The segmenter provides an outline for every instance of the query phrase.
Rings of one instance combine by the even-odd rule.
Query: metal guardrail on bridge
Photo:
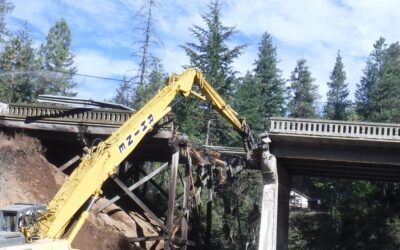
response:
[[[345,121],[322,120],[312,119],[286,118],[274,117],[271,120],[271,126],[269,132],[272,134],[282,134],[306,136],[314,136],[337,137],[347,138],[368,139],[400,141],[400,124],[393,124],[361,122]]]

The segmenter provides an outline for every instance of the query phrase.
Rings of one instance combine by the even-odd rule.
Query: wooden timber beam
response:
[[[172,154],[171,165],[170,163],[171,170],[171,174],[169,191],[168,206],[166,225],[168,232],[171,233],[172,225],[173,227],[174,211],[175,206],[176,190],[176,185],[178,172],[179,160],[179,150],[177,150]],[[169,250],[170,248],[170,243],[169,241],[165,241],[164,249]]]
[[[195,246],[195,243],[191,241],[183,239],[184,238],[176,237],[170,238],[166,235],[164,236],[156,236],[138,237],[133,237],[129,238],[129,241],[133,242],[148,241],[155,241],[166,240],[170,240],[175,243],[179,244],[183,244],[186,246]]]
[[[145,211],[148,216],[157,223],[157,224],[164,232],[168,234],[169,230],[167,228],[164,224],[162,220],[157,217],[138,197],[131,192],[128,188],[118,177],[114,177],[113,179],[116,184],[137,204],[141,209]]]
[[[60,167],[59,168],[60,171],[62,172],[70,167],[75,163],[81,159],[82,158],[78,155],[76,155],[67,162]]]
[[[192,168],[192,164],[191,159],[189,154],[187,158],[187,162],[185,165],[184,187],[183,200],[183,211],[187,211],[184,215],[182,219],[181,226],[181,235],[182,239],[187,240],[188,238],[188,233],[189,227],[188,223],[189,219],[189,209],[188,209],[190,206],[189,202],[190,196],[190,188],[191,186],[190,175]],[[186,245],[181,249],[186,250]]]
[[[128,188],[129,191],[133,191],[134,190],[145,183],[146,182],[150,180],[155,176],[168,167],[168,163],[164,163],[163,165],[156,169],[152,172],[137,182],[132,185]],[[117,195],[110,200],[97,210],[95,213],[96,214],[100,212],[109,206],[117,201],[122,197],[118,195]]]
[[[156,182],[152,179],[150,179],[149,182],[155,187],[156,187],[157,190],[167,198],[168,198],[168,193]],[[148,173],[140,167],[138,167],[138,169],[142,174],[147,175]],[[166,165],[167,166],[168,166],[167,162]]]

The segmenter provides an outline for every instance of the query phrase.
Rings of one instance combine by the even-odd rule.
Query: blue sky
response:
[[[318,85],[322,101],[324,102],[330,73],[333,67],[337,51],[341,51],[350,89],[353,93],[360,78],[365,60],[372,49],[372,44],[381,36],[385,37],[388,43],[399,41],[400,14],[400,1],[394,0],[275,0],[225,0],[223,5],[222,18],[224,25],[235,26],[240,32],[228,43],[232,46],[245,43],[249,45],[245,52],[234,64],[236,70],[243,74],[252,68],[257,55],[257,47],[262,33],[267,30],[273,37],[278,53],[279,65],[285,78],[289,76],[299,58],[305,58]],[[79,73],[122,79],[123,75],[134,75],[137,65],[131,55],[134,48],[133,41],[138,39],[133,27],[138,23],[134,16],[142,1],[102,0],[13,0],[15,8],[7,19],[9,31],[16,32],[27,21],[36,47],[43,42],[50,27],[62,17],[66,19],[72,31],[75,62]],[[207,1],[161,0],[154,16],[158,20],[156,31],[163,41],[163,46],[153,48],[153,54],[161,59],[167,73],[182,72],[182,65],[188,64],[188,59],[179,45],[193,40],[188,29],[193,24],[203,25],[200,14],[205,12]],[[80,97],[104,100],[111,97],[118,83],[90,78],[78,77],[80,84],[78,90]]]

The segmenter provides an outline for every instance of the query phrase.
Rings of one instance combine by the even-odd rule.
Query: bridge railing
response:
[[[15,120],[24,120],[40,122],[47,122],[64,123],[85,125],[83,124],[103,125],[107,126],[118,127],[128,120],[133,113],[132,111],[128,111],[112,109],[101,109],[79,108],[73,108],[69,107],[32,104],[4,104],[0,103],[0,120],[10,119]],[[171,115],[167,115],[158,124],[168,124],[171,119]]]
[[[361,122],[353,122],[341,121],[325,120],[309,119],[287,118],[273,117],[271,119],[270,134],[279,133],[297,135],[320,136],[342,137],[349,138],[362,138],[369,139],[392,140],[400,140],[400,124],[393,124]]]
[[[0,110],[0,115],[3,115],[9,117],[33,119],[54,119],[63,120],[71,122],[89,122],[117,124],[121,124],[127,120],[131,116],[132,112],[127,111],[94,109],[87,109],[81,108],[77,109],[65,107],[55,106],[38,105],[20,104],[16,105],[11,103],[8,107],[2,108]]]

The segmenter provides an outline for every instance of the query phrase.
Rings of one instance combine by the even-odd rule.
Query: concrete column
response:
[[[263,192],[261,214],[259,242],[259,250],[265,250],[288,249],[288,229],[289,207],[289,200],[291,181],[291,176],[285,168],[279,165],[274,155],[270,153],[267,146],[262,153],[261,169],[262,169],[264,183]]]

